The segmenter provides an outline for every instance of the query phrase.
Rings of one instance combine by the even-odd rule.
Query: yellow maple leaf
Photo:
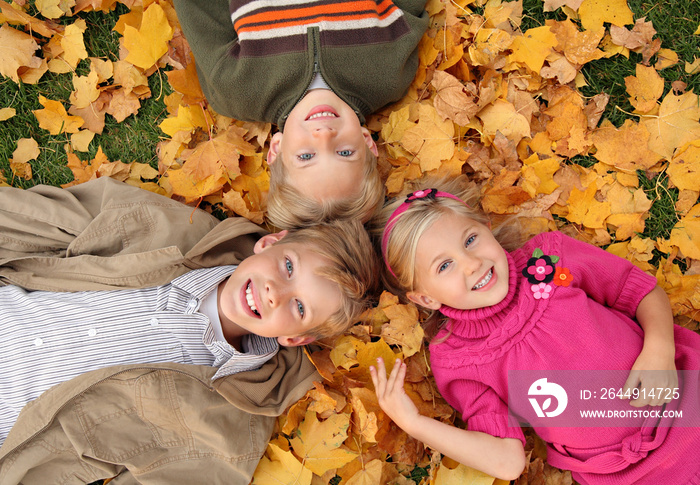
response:
[[[438,167],[442,160],[450,159],[454,153],[455,147],[453,139],[454,133],[454,124],[451,120],[443,121],[433,106],[423,103],[419,104],[419,123],[406,129],[401,139],[401,144],[414,155],[419,162],[422,171],[429,171]]]
[[[700,203],[694,207],[682,218],[676,224],[672,230],[668,241],[670,245],[678,247],[684,257],[700,260]]]
[[[625,0],[584,0],[578,10],[582,26],[587,30],[597,31],[602,28],[604,23],[607,22],[620,27],[633,23],[633,15]]]
[[[647,146],[650,135],[646,127],[627,119],[619,129],[606,120],[593,134],[592,138],[597,150],[594,157],[604,163],[623,171],[632,172],[639,169],[645,170],[653,166],[661,159],[661,155],[650,150]]]
[[[530,125],[528,121],[522,114],[518,112],[513,104],[500,98],[480,111],[477,115],[483,123],[483,130],[485,135],[490,138],[494,136],[498,131],[510,140],[517,144],[523,138],[530,137]]]
[[[295,435],[290,441],[294,452],[302,459],[303,465],[317,475],[322,476],[326,471],[341,467],[355,458],[357,454],[341,446],[347,437],[350,420],[348,414],[334,414],[321,423],[314,412],[307,411],[304,420],[299,426]]]
[[[647,129],[651,135],[648,143],[649,149],[661,155],[668,160],[672,159],[674,150],[684,144],[700,138],[700,104],[698,95],[688,92],[678,96],[669,91],[660,105],[658,115],[654,116],[650,115],[643,116],[641,122]]]
[[[72,104],[78,108],[86,108],[99,97],[100,91],[97,85],[99,77],[97,72],[92,71],[86,76],[73,75],[73,82],[74,90],[70,95],[69,99]]]
[[[36,0],[35,6],[44,17],[51,19],[56,19],[70,13],[71,9],[75,4],[75,0]]]
[[[18,70],[22,67],[26,66],[31,67],[40,67],[41,59],[33,55],[39,47],[33,37],[23,32],[21,32],[5,24],[0,27],[0,74],[11,79],[15,82],[19,82]]]
[[[657,61],[654,65],[655,70],[661,70],[674,65],[679,62],[679,58],[677,53],[669,49],[662,48],[658,51],[657,56]]]
[[[57,26],[48,24],[48,22],[35,18],[23,11],[15,8],[10,4],[2,0],[0,0],[0,24],[10,23],[28,26],[32,32],[37,33],[48,38],[53,36],[58,30]]]
[[[18,163],[24,163],[37,158],[40,154],[38,143],[32,138],[22,138],[17,141],[17,147],[13,153],[12,160]]]
[[[273,442],[268,445],[268,453],[271,457],[263,456],[258,465],[252,478],[251,485],[278,485],[283,484],[310,485],[312,478],[312,472],[303,466],[291,452],[283,450]]]
[[[345,482],[346,485],[381,485],[389,482],[385,480],[384,473],[384,469],[390,465],[388,463],[379,459],[375,459],[366,464]]]
[[[179,131],[191,131],[198,127],[200,128],[207,129],[208,125],[202,106],[196,105],[191,107],[179,106],[176,117],[169,117],[165,119],[159,124],[159,128],[165,133],[172,137]]]
[[[556,171],[560,168],[560,162],[555,158],[548,158],[540,159],[536,154],[534,154],[523,161],[522,174],[522,187],[533,197],[538,194],[551,194],[559,185],[554,181],[553,176]]]
[[[539,74],[545,60],[551,53],[553,49],[558,43],[556,36],[551,30],[549,26],[543,26],[527,30],[522,36],[514,37],[510,48],[513,52],[508,57],[509,62],[525,65],[533,72]]]
[[[513,35],[507,32],[499,29],[491,29],[483,28],[478,31],[473,41],[469,46],[467,52],[472,64],[476,66],[496,67],[495,65],[498,59],[505,63],[504,57],[501,53],[510,47],[513,41]]]
[[[172,39],[173,31],[162,7],[157,3],[153,3],[144,11],[140,26],[138,30],[129,25],[125,25],[123,38],[124,46],[129,52],[124,60],[144,69],[150,69],[168,50],[168,42]]]
[[[668,167],[667,172],[669,179],[673,185],[682,190],[692,190],[697,191],[700,187],[700,140],[694,140],[681,148],[677,151]]]
[[[80,116],[69,116],[61,102],[47,99],[43,96],[39,94],[39,102],[45,108],[38,110],[33,110],[33,112],[39,122],[39,126],[44,129],[48,130],[51,135],[57,135],[61,133],[77,133],[84,122]]]
[[[0,121],[4,121],[9,119],[15,116],[16,112],[15,108],[0,108]]]
[[[595,199],[595,195],[597,191],[597,185],[593,181],[583,192],[575,188],[573,188],[567,201],[568,211],[566,218],[570,221],[592,229],[601,229],[605,228],[605,222],[611,213],[610,202],[600,202]]]
[[[216,171],[210,175],[200,179],[196,179],[192,176],[192,172],[186,169],[169,170],[167,173],[169,182],[174,193],[184,197],[187,203],[196,201],[206,196],[220,191],[229,180],[225,174],[222,166],[219,165]]]
[[[493,477],[465,465],[459,464],[453,469],[449,468],[443,463],[437,471],[435,479],[435,485],[493,485],[496,479]]]
[[[661,259],[656,275],[658,283],[668,294],[672,309],[674,315],[685,315],[696,320],[700,311],[700,275],[682,274],[678,265],[669,260]]]
[[[72,24],[67,26],[59,43],[64,51],[61,57],[73,71],[80,61],[89,57],[84,44],[83,34],[87,27],[84,19],[78,19]]]
[[[630,96],[629,100],[636,110],[642,113],[646,113],[652,111],[657,105],[657,101],[663,93],[664,89],[664,80],[660,77],[655,68],[638,64],[636,65],[636,76],[629,76],[625,78],[625,83],[627,92]]]
[[[406,305],[396,304],[384,308],[383,312],[390,321],[382,326],[381,336],[388,344],[400,346],[405,357],[409,357],[419,351],[422,345],[424,333],[418,319],[418,311],[414,305],[410,304]]]

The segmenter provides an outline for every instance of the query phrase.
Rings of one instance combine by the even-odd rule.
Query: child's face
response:
[[[507,294],[509,275],[507,258],[503,249],[493,236],[488,227],[468,217],[449,211],[439,218],[419,239],[416,254],[416,265],[417,285],[416,290],[408,293],[408,298],[420,305],[436,310],[443,304],[458,309],[466,310],[490,306],[501,302]]]
[[[306,94],[290,113],[284,127],[284,132],[275,134],[272,138],[268,155],[268,163],[275,163],[278,154],[281,154],[289,182],[293,187],[319,201],[323,201],[330,197],[337,198],[353,196],[361,186],[365,171],[366,150],[368,146],[376,155],[377,149],[368,130],[362,127],[357,116],[351,107],[331,91],[326,89],[315,89]]]
[[[340,287],[315,273],[330,262],[315,252],[313,246],[296,243],[276,244],[287,232],[280,233],[264,236],[255,245],[254,255],[243,260],[234,272],[220,287],[218,304],[219,312],[227,339],[251,333],[266,337],[278,338],[280,345],[294,346],[308,343],[314,339],[304,335],[324,322],[341,307]]]

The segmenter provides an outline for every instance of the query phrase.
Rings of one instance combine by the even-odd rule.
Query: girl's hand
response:
[[[404,382],[406,374],[406,364],[399,359],[397,359],[391,373],[387,378],[385,367],[382,358],[377,358],[377,368],[370,366],[370,373],[380,407],[397,425],[410,434],[408,428],[410,424],[415,423],[420,415],[416,406],[406,393],[404,389]]]
[[[646,405],[659,406],[672,401],[674,394],[674,390],[678,388],[678,378],[673,355],[665,355],[661,352],[641,351],[633,366],[622,390],[624,394],[630,393],[631,397],[638,396],[629,403],[635,407],[642,407]]]

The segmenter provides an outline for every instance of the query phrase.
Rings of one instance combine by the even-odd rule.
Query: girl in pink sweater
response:
[[[377,220],[383,229],[381,239],[387,285],[422,307],[439,312],[445,321],[430,345],[431,368],[442,396],[464,416],[466,431],[420,415],[403,388],[406,366],[397,360],[388,377],[382,360],[370,369],[381,408],[407,433],[457,461],[502,479],[518,478],[526,464],[521,423],[528,422],[548,445],[548,463],[570,471],[581,484],[700,484],[700,398],[698,380],[700,365],[700,335],[674,325],[668,297],[653,278],[626,260],[557,232],[540,234],[510,253],[500,243],[513,239],[503,226],[492,231],[486,215],[456,196],[437,189],[423,189],[387,205]],[[625,420],[582,420],[580,411],[586,404],[624,413]],[[603,383],[599,379],[617,373],[617,380]],[[533,370],[546,379],[534,379]],[[683,369],[680,385],[677,369]]]

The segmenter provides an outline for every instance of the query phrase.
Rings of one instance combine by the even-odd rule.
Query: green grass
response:
[[[73,181],[72,172],[66,167],[67,157],[64,147],[70,135],[64,134],[53,136],[40,127],[32,111],[42,108],[38,100],[40,94],[48,99],[64,101],[64,107],[69,108],[68,98],[73,89],[72,73],[58,74],[47,72],[36,85],[16,83],[8,78],[0,77],[0,107],[11,107],[17,110],[16,116],[4,122],[0,131],[0,169],[11,185],[24,188],[39,184],[60,185]],[[159,130],[158,125],[166,115],[164,99],[171,91],[164,72],[158,71],[149,77],[149,84],[152,94],[151,98],[142,100],[139,112],[120,123],[107,114],[103,134],[95,136],[87,153],[76,152],[81,161],[93,159],[100,145],[110,161],[120,160],[126,163],[137,161],[157,167],[156,144],[166,136]],[[73,17],[60,19],[63,24],[73,23],[76,17],[84,18],[87,27],[84,37],[85,46],[89,56],[116,61],[118,57],[119,35],[112,29],[120,15],[129,12],[127,8],[118,3],[116,10],[108,13],[98,12],[81,13]],[[23,180],[12,176],[9,164],[18,139],[32,137],[38,142],[41,152],[37,160],[31,161],[33,176],[32,180]],[[89,71],[89,60],[82,60],[75,71],[79,75],[86,75]]]

